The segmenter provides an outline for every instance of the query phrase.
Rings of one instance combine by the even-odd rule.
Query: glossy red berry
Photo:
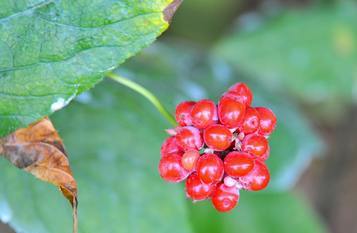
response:
[[[242,151],[250,153],[258,157],[262,156],[266,153],[268,146],[268,141],[264,136],[252,134],[245,137],[242,143]]]
[[[212,193],[215,189],[216,185],[214,184],[206,184],[202,182],[197,174],[198,173],[193,173],[187,178],[186,185],[186,195],[190,198],[196,201],[198,201],[206,199],[211,196]]]
[[[254,165],[254,161],[252,157],[252,156],[247,153],[243,152],[234,151],[227,154],[224,160],[224,169],[227,175],[231,176],[232,177],[238,177],[243,176],[247,174],[253,169]]]
[[[222,125],[217,124],[213,124],[215,125],[208,126],[204,131],[203,135],[204,141],[208,147],[214,150],[219,151],[223,151],[230,147],[231,143],[232,145],[233,136],[232,132],[226,127]]]
[[[197,102],[193,107],[191,111],[191,116],[193,125],[198,128],[201,129],[205,128],[210,125],[216,122],[217,122],[218,118],[217,115],[217,111],[215,103],[213,101],[206,99]]]
[[[230,128],[236,128],[240,126],[244,118],[245,112],[245,108],[246,108],[244,104],[232,98],[225,96],[223,96],[220,101],[218,107],[218,111],[220,122],[224,125]]]
[[[250,106],[252,102],[253,98],[253,96],[252,92],[246,84],[242,83],[237,83],[232,86],[229,89],[227,93],[225,93],[225,95],[230,96],[234,98],[238,101],[243,103],[247,106]]]
[[[248,107],[245,112],[245,114],[242,125],[239,128],[241,133],[242,131],[244,134],[248,134],[256,132],[259,128],[260,123],[259,114],[257,110],[253,108],[249,107]]]
[[[197,161],[200,156],[200,155],[199,151],[195,150],[187,150],[183,155],[181,160],[182,164],[182,165],[186,170],[191,171],[195,169]]]
[[[229,187],[224,184],[225,183],[220,183],[215,190],[212,195],[212,201],[213,205],[218,211],[223,212],[227,212],[231,210],[238,204],[239,196],[239,191],[236,187],[236,186]]]
[[[182,167],[181,162],[181,155],[179,154],[174,153],[161,158],[158,169],[159,171],[160,176],[165,180],[169,182],[179,182],[185,179],[189,174],[189,172]]]
[[[176,115],[175,113],[176,120],[180,126],[187,126],[192,125],[191,112],[192,109],[196,102],[192,101],[183,101],[185,102],[181,102],[176,108]]]
[[[164,142],[161,147],[161,156],[165,156],[169,154],[182,152],[182,150],[179,146],[177,142],[176,137],[172,136],[168,138],[164,141]]]
[[[183,127],[178,127],[176,130],[177,133],[175,137],[176,137],[178,145],[185,150],[195,149],[199,149],[202,148],[203,144],[203,141],[200,132],[197,128],[190,126],[187,126]]]
[[[224,168],[222,160],[216,155],[214,154],[204,154],[198,159],[197,163],[196,168],[198,175],[203,183],[209,184],[216,183],[220,182],[222,180],[224,172]]]
[[[240,177],[239,179],[245,189],[252,191],[258,191],[263,189],[266,188],[270,180],[270,174],[268,169],[266,165],[262,162],[256,159],[255,164],[253,169],[250,173],[243,177]]]
[[[261,135],[267,135],[271,134],[274,130],[276,125],[277,119],[274,113],[270,109],[263,107],[258,107],[256,108],[255,108],[259,114],[260,119],[260,123],[259,132]]]

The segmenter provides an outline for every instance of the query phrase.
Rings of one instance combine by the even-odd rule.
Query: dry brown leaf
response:
[[[20,129],[11,134],[6,137],[0,139],[0,155],[2,155],[10,161],[13,165],[30,173],[42,180],[56,185],[70,202],[73,209],[73,222],[74,220],[73,232],[77,233],[77,185],[72,173],[67,155],[62,141],[50,120],[46,117],[39,121],[30,125],[29,127]]]

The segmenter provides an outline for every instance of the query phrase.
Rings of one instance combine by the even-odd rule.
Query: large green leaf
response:
[[[241,233],[239,232],[249,233],[321,233],[326,231],[322,225],[318,223],[318,218],[315,213],[311,212],[304,200],[297,196],[288,192],[284,193],[241,193],[239,206],[230,213],[222,215],[214,211],[208,203],[198,203],[190,205],[191,212],[190,217],[194,225],[194,229],[196,233]]]
[[[71,101],[75,96],[94,85],[103,78],[104,72],[112,69],[150,43],[168,27],[163,11],[167,8],[172,0],[106,0],[102,1],[84,0],[60,0],[56,1],[48,0],[26,0],[22,1],[0,0],[0,136],[4,136],[19,127],[23,127],[30,123],[63,107]]]
[[[308,9],[303,9],[287,11],[264,22],[259,19],[247,21],[240,30],[222,39],[214,51],[241,71],[250,75],[262,84],[273,90],[286,90],[286,95],[291,95],[306,103],[316,105],[321,112],[326,112],[322,116],[326,118],[341,111],[333,109],[356,99],[357,47],[357,29],[356,25],[357,19],[357,4],[348,1],[337,6],[315,7]],[[327,115],[326,110],[332,110]]]

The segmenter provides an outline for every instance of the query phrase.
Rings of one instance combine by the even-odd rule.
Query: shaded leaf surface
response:
[[[97,87],[79,98],[80,102],[75,102],[67,108],[55,114],[53,119],[62,136],[71,155],[71,166],[76,172],[76,178],[80,192],[79,219],[79,232],[92,233],[104,232],[117,233],[137,232],[156,233],[192,233],[188,219],[183,189],[178,185],[169,185],[160,178],[157,171],[160,145],[165,135],[164,130],[167,126],[165,122],[147,102],[135,93],[111,82],[106,81]],[[46,186],[17,171],[8,167],[8,164],[0,160],[0,169],[2,173],[0,180],[0,203],[6,203],[11,217],[10,225],[20,232],[22,228],[26,233],[58,233],[69,232],[71,228],[70,210],[51,187]]]
[[[4,136],[19,127],[23,127],[65,106],[77,95],[93,86],[103,78],[104,72],[112,69],[150,43],[169,26],[164,17],[163,12],[172,0],[134,0],[128,1],[122,0],[114,1],[108,0],[102,1],[80,0],[76,1],[68,0],[53,1],[49,0],[24,1],[0,0],[0,136]]]

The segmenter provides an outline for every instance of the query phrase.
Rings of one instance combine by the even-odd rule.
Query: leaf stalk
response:
[[[119,83],[131,89],[140,94],[144,97],[150,102],[151,102],[158,111],[169,123],[175,127],[177,124],[174,117],[173,117],[160,101],[155,95],[144,87],[137,83],[133,81],[119,75],[113,72],[110,72],[106,74],[106,76]]]

